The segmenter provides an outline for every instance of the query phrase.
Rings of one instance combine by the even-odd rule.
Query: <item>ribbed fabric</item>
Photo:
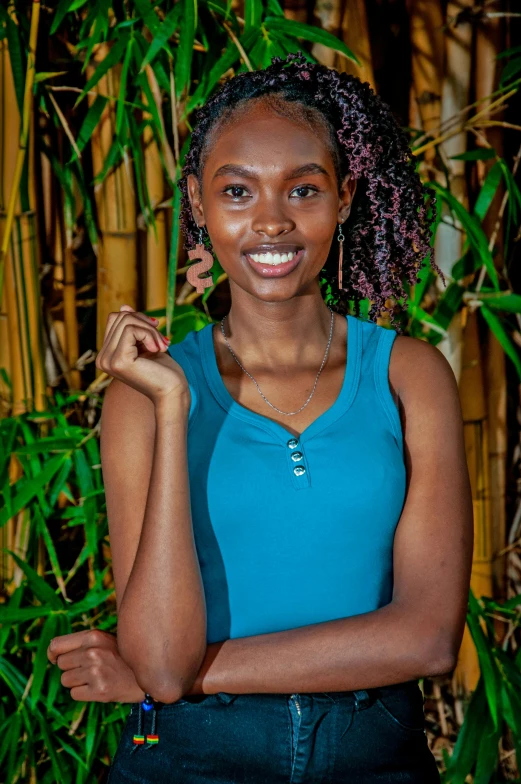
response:
[[[189,414],[188,453],[193,528],[206,596],[208,642],[284,630],[371,611],[392,601],[392,541],[405,500],[406,480],[401,422],[388,382],[389,359],[396,332],[348,314],[348,356],[343,384],[337,400],[296,439],[285,427],[237,403],[228,392],[217,367],[211,323],[168,349],[169,353],[182,367],[189,383],[192,401]],[[293,469],[302,465],[306,471],[297,476]]]

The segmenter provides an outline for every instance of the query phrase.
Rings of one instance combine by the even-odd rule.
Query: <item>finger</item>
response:
[[[87,648],[83,646],[77,649],[57,655],[56,660],[56,664],[61,670],[65,671],[81,667],[90,665],[90,660],[86,655],[87,651],[96,649]]]
[[[52,639],[47,650],[47,655],[52,664],[56,664],[56,660],[57,656],[79,648],[84,645],[91,631],[89,630],[83,630],[81,631],[58,636]]]
[[[139,318],[139,314],[124,314],[123,319],[117,321],[114,325],[112,331],[97,358],[96,363],[98,367],[113,376],[113,371],[117,369],[114,363],[114,358],[123,343],[123,353],[117,354],[118,359],[133,361],[139,356],[139,344],[151,353],[155,353],[166,350],[167,345],[158,331],[148,324],[145,326],[144,318]],[[131,351],[129,355],[128,351],[129,347]]]
[[[79,667],[63,672],[60,679],[61,685],[67,688],[86,686],[89,686],[89,680],[88,671],[81,667]]]
[[[81,686],[73,687],[70,691],[70,695],[73,700],[81,702],[100,702],[104,700],[100,699],[100,694],[89,685],[83,685]]]
[[[108,345],[118,326],[122,323],[127,323],[130,313],[134,319],[136,318],[142,320],[156,328],[160,321],[143,313],[134,311],[129,305],[122,305],[119,312],[109,314],[110,324],[108,319],[103,342],[97,357],[96,366],[101,369]]]
[[[109,344],[107,359],[109,365],[115,366],[121,362],[125,365],[135,360],[143,349],[155,354],[163,349],[166,345],[159,333],[151,327],[144,325],[140,320],[132,318],[120,324],[115,330]]]

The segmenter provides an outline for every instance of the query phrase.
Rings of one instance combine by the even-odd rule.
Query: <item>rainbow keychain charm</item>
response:
[[[139,703],[138,724],[137,732],[133,737],[133,741],[134,747],[132,753],[142,746],[147,749],[159,744],[159,736],[156,732],[157,714],[155,702],[150,694],[146,693],[144,701]],[[152,722],[151,733],[145,735],[143,731],[144,719],[144,715],[152,710]]]

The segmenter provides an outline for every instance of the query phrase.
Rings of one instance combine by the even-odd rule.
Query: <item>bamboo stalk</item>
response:
[[[40,11],[40,0],[33,0],[28,52],[23,105],[22,127],[16,160],[15,171],[7,211],[6,219],[0,249],[0,301],[2,296],[5,262],[9,246],[18,194],[26,152],[29,134],[33,101],[33,89],[35,73],[35,63]]]

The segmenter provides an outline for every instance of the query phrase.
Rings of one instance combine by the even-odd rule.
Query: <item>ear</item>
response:
[[[346,220],[350,213],[353,199],[356,191],[357,181],[352,178],[350,174],[347,174],[342,181],[339,194],[339,207],[338,218],[343,222]]]
[[[194,174],[190,173],[187,178],[187,190],[192,210],[192,213],[195,223],[199,226],[205,225],[204,212],[202,205],[202,198],[201,191],[198,179]]]

